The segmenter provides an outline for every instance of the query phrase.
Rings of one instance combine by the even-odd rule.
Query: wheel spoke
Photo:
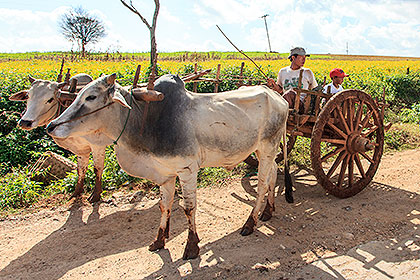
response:
[[[369,128],[368,131],[361,133],[361,135],[367,138],[370,134],[374,133],[378,128],[379,127],[375,125],[375,126]]]
[[[330,152],[321,158],[321,162],[324,162],[333,156],[343,151],[345,147],[344,146],[340,148],[338,147],[334,150]]]
[[[362,100],[358,108],[358,110],[356,114],[356,120],[355,118],[354,128],[357,129],[360,124],[361,118],[362,117],[364,101]]]
[[[357,166],[362,177],[363,178],[367,177],[366,176],[361,162],[360,158],[358,154],[356,154],[354,158]]]
[[[349,159],[348,169],[349,187],[351,187],[353,186],[354,178],[354,160],[355,156],[354,155],[350,155],[350,161]]]
[[[365,152],[360,152],[361,155],[366,159],[373,164],[374,162],[374,160],[368,156]]]
[[[340,172],[338,180],[338,186],[340,189],[342,185],[344,180],[345,175],[345,171],[349,162],[350,155],[348,153],[345,157],[345,159],[343,161]]]
[[[354,105],[352,99],[350,99],[349,102],[349,107],[348,116],[347,116],[350,126],[350,130],[353,131],[354,129],[353,125],[354,123]]]
[[[358,128],[359,133],[360,132],[365,128],[366,128],[367,123],[368,125],[369,120],[371,117],[373,113],[373,111],[369,111],[366,115],[362,122],[361,123],[361,127]]]
[[[327,174],[327,177],[331,177],[331,176],[337,168],[340,163],[347,154],[346,151],[342,151],[335,161],[333,165],[330,169]]]
[[[345,129],[347,133],[348,134],[352,133],[351,132],[345,119],[343,115],[343,112],[337,108],[336,109],[338,112],[339,118]]]
[[[328,125],[336,132],[345,139],[347,139],[347,135],[340,129],[331,122],[327,122]]]

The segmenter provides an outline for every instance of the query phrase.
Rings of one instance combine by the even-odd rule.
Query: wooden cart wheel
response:
[[[336,197],[345,198],[355,195],[362,190],[371,182],[378,168],[383,152],[384,137],[383,120],[379,110],[371,96],[360,90],[345,90],[331,98],[322,109],[313,128],[311,144],[311,155],[312,167],[316,177],[323,188]]]
[[[296,136],[294,135],[289,135],[288,133],[287,138],[287,151],[288,155],[290,154],[296,141]],[[252,167],[258,167],[258,160],[254,154],[249,155],[244,161],[246,163]],[[280,146],[279,151],[279,152],[276,157],[276,163],[278,163],[282,161],[283,159],[283,153],[282,146]]]

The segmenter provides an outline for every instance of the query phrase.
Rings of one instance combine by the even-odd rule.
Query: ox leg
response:
[[[258,175],[258,179],[257,194],[256,203],[249,217],[243,227],[242,226],[241,235],[246,236],[252,233],[257,223],[259,213],[263,203],[264,197],[268,190],[269,189],[268,184],[272,170],[274,159],[273,157],[259,157]]]
[[[91,195],[88,200],[92,203],[98,202],[101,198],[102,188],[102,174],[104,169],[105,149],[102,149],[98,150],[94,149],[92,152],[94,164],[95,182],[95,186]]]
[[[196,189],[198,166],[193,170],[191,170],[191,167],[188,167],[178,174],[179,176],[183,195],[182,206],[188,222],[188,234],[187,243],[184,251],[183,258],[184,260],[197,258],[199,254],[199,248],[198,244],[200,240],[197,234],[195,221],[196,205]]]
[[[262,221],[267,221],[272,218],[272,214],[275,210],[274,202],[275,194],[275,185],[277,177],[277,166],[274,162],[272,169],[269,179],[268,184],[268,194],[267,199],[266,206],[260,217],[261,222]]]
[[[176,177],[173,177],[163,184],[160,189],[161,196],[160,201],[161,219],[159,228],[157,236],[153,243],[149,247],[149,251],[155,251],[164,248],[165,243],[165,239],[169,238],[169,227],[171,211],[172,206],[174,198],[175,190],[175,183]]]
[[[71,198],[78,197],[83,193],[84,187],[84,182],[85,176],[88,166],[89,158],[89,154],[85,155],[78,156],[77,164],[77,168],[78,178],[77,183],[75,187],[74,193],[72,194]]]

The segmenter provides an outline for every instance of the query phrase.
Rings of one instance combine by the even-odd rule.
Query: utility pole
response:
[[[349,54],[348,45],[348,41],[346,44],[346,50],[347,56]]]
[[[266,21],[266,17],[270,15],[266,14],[261,17],[262,19],[263,17],[265,24],[267,37],[268,41],[269,49],[270,53],[272,52],[271,47],[269,36],[268,29]]]

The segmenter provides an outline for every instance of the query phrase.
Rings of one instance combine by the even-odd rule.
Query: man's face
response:
[[[305,63],[306,58],[307,57],[303,55],[299,55],[295,57],[293,62],[294,62],[295,65],[300,68],[301,67],[303,67]]]

